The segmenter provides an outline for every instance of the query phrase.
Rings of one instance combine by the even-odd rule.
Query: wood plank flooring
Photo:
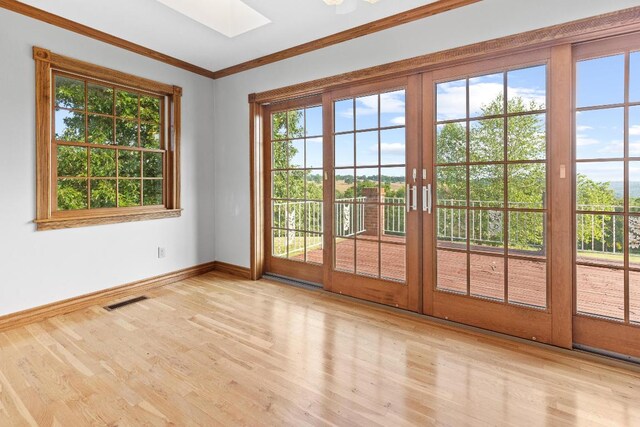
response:
[[[266,281],[251,282],[214,272],[149,292],[150,299],[109,313],[96,307],[0,333],[0,426],[67,426],[106,425],[110,426],[321,425],[401,426],[405,425],[490,426],[596,425],[609,426],[640,425],[640,372],[600,364],[541,348],[430,323],[416,317],[324,294]]]

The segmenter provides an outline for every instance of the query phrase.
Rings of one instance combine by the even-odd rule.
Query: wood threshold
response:
[[[142,293],[154,288],[162,286],[213,271],[216,267],[215,261],[207,263],[142,280],[60,301],[11,314],[0,316],[0,331],[25,325],[59,315],[68,313],[115,300]]]
[[[249,95],[251,101],[263,104],[315,94],[328,90],[332,90],[357,83],[416,74],[479,60],[489,57],[494,58],[499,56],[570,43],[577,43],[626,34],[640,30],[640,6],[627,9],[504,37],[406,59],[346,73]]]
[[[145,47],[90,27],[23,3],[13,0],[0,0],[0,7],[8,10],[76,33],[141,55],[209,78],[214,78],[214,72],[187,62]]]
[[[170,218],[176,218],[181,216],[182,209],[168,209],[168,210],[144,212],[120,213],[121,214],[99,216],[83,217],[82,216],[61,218],[53,218],[33,221],[36,223],[38,231],[63,229],[99,225],[113,224],[118,223]]]
[[[438,0],[438,1],[374,21],[305,43],[251,60],[214,72],[214,79],[218,79],[276,62],[324,48],[408,23],[480,2],[482,0]]]

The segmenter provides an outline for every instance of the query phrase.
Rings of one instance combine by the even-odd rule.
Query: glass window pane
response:
[[[511,211],[509,214],[509,253],[513,254],[531,256],[546,256],[546,214],[539,212],[529,212]]]
[[[403,126],[405,125],[405,93],[404,89],[399,91],[384,93],[380,95],[380,106],[381,110],[380,112],[381,120],[380,127]]]
[[[152,149],[160,149],[160,129],[158,124],[142,123],[140,126],[140,132],[141,144],[143,148]]]
[[[335,135],[335,157],[334,162],[336,167],[354,166],[354,144],[355,134],[346,134],[342,135]]]
[[[487,75],[476,77],[469,79],[469,99],[470,117],[476,117],[503,114],[504,110],[504,102],[505,98],[504,91],[504,73],[497,73],[495,74]]]
[[[380,180],[378,168],[358,168],[356,171],[356,185],[357,197],[368,203],[378,203],[381,201],[379,187],[380,189]]]
[[[73,112],[67,110],[55,109],[55,139],[60,141],[81,142],[85,142],[85,114]]]
[[[582,163],[576,163],[577,182],[576,186],[577,210],[596,211],[616,211],[621,212],[623,209],[624,185],[624,166],[623,162],[604,162]]]
[[[542,110],[546,108],[546,81],[547,77],[546,68],[546,64],[538,66],[509,71],[507,75],[508,113],[518,113],[528,111]]]
[[[578,262],[594,263],[606,265],[617,265],[622,266],[624,262],[624,217],[620,215],[607,215],[577,214],[576,219],[576,228],[577,234],[576,238],[577,258]]]
[[[380,165],[402,165],[406,163],[406,128],[399,128],[397,129],[382,130],[380,133],[380,154],[381,158]]]
[[[380,243],[381,257],[381,278],[404,283],[406,280],[406,245],[397,245],[385,243]]]
[[[507,148],[508,152],[508,160],[512,161],[523,160],[544,160],[546,157],[547,144],[546,139],[546,114],[538,115],[526,115],[507,117],[508,144]]]
[[[629,263],[630,267],[635,268],[640,268],[640,216],[629,216],[628,229],[629,249],[628,247],[629,255]]]
[[[322,264],[324,251],[323,250],[323,235],[314,233],[306,233],[306,262],[317,264]]]
[[[546,164],[542,163],[537,163],[533,164],[512,164],[508,165],[508,176],[507,180],[508,190],[508,199],[510,208],[532,209],[541,209],[545,207],[546,203]]]
[[[288,240],[288,258],[298,261],[304,261],[305,253],[305,233],[300,231],[287,230]]]
[[[60,211],[85,209],[88,207],[87,200],[87,179],[58,179],[57,192],[57,206]]]
[[[289,142],[289,150],[288,154],[289,158],[289,168],[295,169],[296,168],[305,168],[305,139],[297,139]]]
[[[504,186],[504,169],[503,165],[474,165],[469,167],[469,176],[470,206],[475,207],[504,207],[504,194],[503,190]]]
[[[448,123],[446,124],[437,126],[436,144],[437,146],[437,163],[462,163],[466,161],[466,148],[467,144],[466,139],[466,123]]]
[[[285,258],[287,257],[287,235],[285,230],[273,229],[272,232],[272,255],[276,257]]]
[[[138,122],[129,120],[116,119],[116,144],[121,146],[125,146],[134,147],[138,146]]]
[[[57,153],[57,173],[59,177],[83,177],[87,176],[87,148],[68,146],[58,146]]]
[[[546,308],[547,280],[546,262],[539,262],[531,260],[513,259],[508,259],[508,292],[509,302],[524,305],[542,308]]]
[[[311,170],[306,172],[306,192],[307,190],[306,199],[309,200],[323,200],[323,187],[322,170]]]
[[[381,189],[382,194],[381,201],[385,203],[389,203],[401,205],[405,204],[405,196],[406,189],[405,185],[406,179],[406,171],[404,167],[398,167],[394,168],[381,168]]]
[[[305,214],[306,216],[305,201],[289,201],[287,207],[286,228],[292,230],[301,230],[301,231],[305,229]]]
[[[160,99],[156,97],[146,96],[142,96],[140,99],[140,116],[141,120],[154,123],[160,123]]]
[[[467,253],[438,250],[437,253],[437,289],[467,294]]]
[[[484,210],[475,210],[471,209],[469,212],[469,224],[470,228],[469,233],[470,245],[470,249],[480,251],[500,253],[504,253],[504,212],[500,211]]]
[[[372,96],[359,97],[355,99],[356,117],[356,130],[371,129],[379,127],[378,120],[378,95],[370,95]]]
[[[117,183],[115,179],[101,179],[97,180],[93,178],[90,182],[91,186],[91,209],[106,208],[112,208],[116,207],[116,203]]]
[[[640,323],[640,273],[635,271],[629,271],[629,321],[637,324]]]
[[[118,185],[118,206],[123,207],[139,206],[141,201],[141,184],[139,180],[119,180]]]
[[[640,157],[640,106],[630,106],[629,109],[629,130],[628,128],[629,139],[628,143],[629,157]]]
[[[503,301],[504,299],[504,258],[500,257],[489,256],[474,254],[470,254],[470,294],[475,296]]]
[[[116,112],[117,116],[122,117],[136,119],[138,118],[138,98],[139,98],[137,94],[118,90],[116,93]]]
[[[301,110],[292,110],[288,112],[288,138],[300,138],[304,136],[304,110],[300,109]]]
[[[118,164],[120,178],[121,177],[140,177],[141,173],[141,153],[136,151],[122,150],[118,153],[119,157]]]
[[[356,240],[356,274],[377,277],[379,276],[379,245],[378,241],[362,240]]]
[[[272,144],[272,169],[286,169],[288,166],[288,155],[287,153],[288,141],[273,141]]]
[[[301,170],[289,170],[288,187],[288,197],[291,199],[305,199],[305,171]]]
[[[83,110],[85,103],[85,86],[84,81],[73,79],[67,77],[56,75],[55,78],[55,101],[57,106],[70,109]]]
[[[320,137],[316,138],[306,139],[306,168],[323,168],[323,139]]]
[[[113,144],[114,138],[113,118],[111,117],[98,116],[94,115],[88,115],[88,142],[95,144]]]
[[[305,230],[314,232],[322,233],[323,229],[323,201],[313,201],[307,202],[306,209],[306,223]]]
[[[436,197],[438,205],[455,206],[467,206],[467,166],[441,166],[436,168]]]
[[[87,97],[88,103],[87,108],[89,112],[112,115],[114,114],[113,106],[114,106],[113,88],[99,85],[93,83],[89,83],[87,89]]]
[[[445,208],[439,208],[436,210],[437,216],[437,231],[438,247],[449,248],[466,249],[467,237],[467,210],[463,209]]]
[[[355,197],[355,178],[354,171],[350,169],[335,170],[335,181],[334,185],[335,195],[335,201],[343,201],[347,200],[353,202]]]
[[[467,118],[467,94],[466,90],[467,80],[461,80],[442,83],[436,85],[437,101],[437,112],[436,116],[438,122],[443,121],[462,119]]]
[[[624,86],[625,72],[624,68],[625,64],[624,54],[618,55],[586,60],[577,62],[576,68],[577,76],[576,88],[577,107],[585,107],[620,103],[624,102]]]
[[[613,158],[620,158],[624,156],[624,108],[616,108],[614,109],[580,111],[576,113],[576,159],[582,159]]]
[[[91,177],[116,177],[116,150],[108,149],[91,149]]]
[[[504,157],[504,119],[484,119],[486,120],[471,121],[470,126],[469,155],[471,162],[491,162],[502,161]]]
[[[288,196],[287,186],[288,176],[288,171],[279,171],[277,172],[272,172],[272,197],[278,199],[286,199]]]
[[[338,133],[339,132],[354,131],[354,99],[346,99],[348,100],[338,101],[334,103],[335,116],[334,123],[335,128],[334,132]]]
[[[287,139],[287,112],[279,112],[272,114],[272,121],[271,125],[272,131],[272,139],[276,140]]]
[[[356,133],[356,166],[370,166],[379,164],[378,153],[378,131],[370,131],[368,132],[364,132]]]
[[[163,180],[157,179],[147,179],[143,181],[143,202],[144,206],[163,205]]]
[[[272,203],[272,227],[282,229],[287,228],[286,220],[287,218],[287,201],[273,200]]]
[[[621,321],[624,320],[624,270],[578,265],[576,273],[576,307],[578,313],[603,317]]]
[[[351,273],[355,273],[355,257],[354,253],[355,249],[355,240],[338,237],[334,239],[335,270]]]
[[[149,178],[161,178],[163,175],[163,153],[157,153],[145,152],[143,155],[143,176]]]
[[[334,204],[334,232],[336,236],[345,237],[353,237],[356,233],[356,211],[354,203],[338,202]],[[358,224],[358,230],[362,230],[363,224]],[[362,219],[362,216],[358,217]]]
[[[315,136],[319,136],[323,135],[323,115],[322,106],[318,106],[305,109],[306,118],[305,129],[305,135],[308,137]]]
[[[358,226],[356,231],[357,235],[357,238],[361,239],[378,240],[381,236],[380,227],[382,223],[382,217],[384,210],[384,208],[378,204],[369,203],[371,204],[356,204],[355,208],[356,210],[356,222]]]

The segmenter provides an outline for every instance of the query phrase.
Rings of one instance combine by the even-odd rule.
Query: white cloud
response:
[[[629,135],[633,136],[637,136],[640,135],[640,125],[632,125],[629,130]]]
[[[404,126],[406,121],[405,118],[405,116],[399,116],[391,119],[391,123],[394,125],[399,126]]]
[[[399,143],[382,143],[380,144],[380,148],[382,152],[400,154],[404,154],[405,150],[405,144],[401,143],[397,142]]]

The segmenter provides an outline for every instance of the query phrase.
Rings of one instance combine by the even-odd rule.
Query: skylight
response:
[[[166,6],[230,38],[234,37],[272,22],[270,20],[240,0],[156,0]]]

